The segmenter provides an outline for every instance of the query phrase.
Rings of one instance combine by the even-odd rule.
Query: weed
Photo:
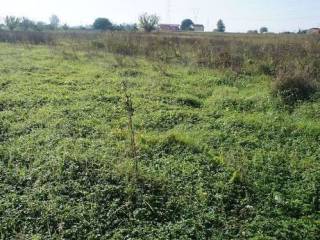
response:
[[[271,76],[275,76],[276,72],[276,68],[274,64],[272,63],[264,63],[260,64],[259,68],[259,72],[261,72],[263,74]]]
[[[135,78],[141,76],[143,73],[139,71],[131,69],[127,69],[129,70],[126,70],[120,73],[120,76],[123,77],[131,77]]]
[[[288,104],[293,104],[300,100],[305,100],[311,97],[312,94],[317,90],[317,86],[315,81],[311,74],[302,66],[289,65],[283,68],[278,71],[276,80],[273,83],[273,93],[280,95],[284,102]]]
[[[49,33],[55,44],[32,45],[17,32],[5,32],[0,40],[14,43],[0,43],[1,76],[0,81],[0,239],[7,239],[189,239],[306,239],[315,240],[319,238],[319,140],[320,132],[318,95],[312,95],[319,83],[319,41],[311,36],[218,34],[170,33],[98,33],[94,32],[64,33]],[[290,112],[286,111],[287,105],[270,95],[270,83],[273,73],[259,69],[262,64],[271,65],[276,71],[273,83],[273,93],[280,96],[288,89],[301,99],[311,98],[315,101],[299,101]],[[161,69],[154,67],[159,61]],[[286,63],[295,63],[292,68]],[[297,99],[289,97],[289,102]],[[118,86],[123,80],[122,89]],[[44,37],[48,33],[39,33]]]
[[[99,41],[93,41],[92,44],[94,48],[99,49],[105,49],[106,47],[104,43]]]
[[[196,97],[189,95],[179,95],[181,96],[177,96],[176,99],[177,103],[181,105],[195,108],[199,108],[203,105],[202,104],[201,100],[200,100]]]
[[[155,71],[159,73],[163,76],[170,77],[171,75],[172,74],[168,73],[168,66],[165,64],[161,62],[157,62],[159,63],[154,63],[152,66],[154,71]]]
[[[133,159],[135,165],[135,169],[136,179],[138,178],[138,164],[137,153],[136,140],[134,128],[133,124],[133,120],[134,110],[131,96],[129,92],[128,91],[128,84],[126,81],[122,81],[122,89],[124,94],[125,102],[125,108],[127,113],[128,121],[128,129],[130,137],[130,149],[131,156]]]

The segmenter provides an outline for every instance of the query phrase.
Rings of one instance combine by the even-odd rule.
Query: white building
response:
[[[193,26],[193,30],[196,32],[204,32],[204,25],[200,24],[194,24]]]

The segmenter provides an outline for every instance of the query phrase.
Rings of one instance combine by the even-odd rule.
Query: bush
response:
[[[272,63],[265,62],[260,65],[259,64],[259,69],[258,71],[263,74],[270,76],[274,76],[276,73],[276,66],[271,62]]]
[[[312,94],[317,90],[317,85],[315,80],[310,72],[304,66],[303,68],[292,65],[292,66],[287,67],[278,71],[277,76],[272,86],[274,94],[280,96],[284,102],[288,104],[292,104],[298,101],[309,99]]]

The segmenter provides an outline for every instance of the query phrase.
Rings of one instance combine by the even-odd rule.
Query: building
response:
[[[310,34],[320,34],[320,28],[312,28],[308,30],[307,33]]]
[[[178,32],[180,29],[180,25],[176,24],[160,24],[159,27],[160,27],[160,31],[167,32]]]
[[[200,24],[193,24],[193,30],[196,32],[204,32],[204,25]]]

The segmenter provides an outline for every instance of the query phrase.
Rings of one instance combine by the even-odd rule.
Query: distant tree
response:
[[[279,33],[281,34],[285,34],[286,35],[290,34],[294,34],[294,32],[286,31]]]
[[[55,29],[58,28],[60,21],[59,17],[56,15],[52,15],[49,20],[50,22],[50,26]]]
[[[93,26],[92,25],[88,25],[84,26],[82,25],[78,25],[80,26],[73,26],[68,29],[75,30],[88,30],[93,28]]]
[[[184,31],[188,31],[193,30],[192,26],[194,25],[193,21],[190,19],[186,19],[182,21],[181,26],[181,30]]]
[[[69,30],[70,27],[66,24],[65,23],[62,27],[63,30],[65,31]]]
[[[117,25],[119,24],[113,24],[112,30],[115,31],[125,31],[124,28],[123,24]]]
[[[306,34],[307,32],[307,30],[303,30],[299,29],[300,30],[296,33],[299,34]]]
[[[82,25],[77,28],[80,30],[87,30],[91,28],[90,26],[88,27],[89,26],[84,26]]]
[[[144,29],[145,32],[152,32],[152,31],[156,30],[157,27],[159,23],[160,18],[156,15],[149,15],[146,13],[145,13],[139,17],[139,24],[142,29]]]
[[[96,30],[101,30],[105,31],[108,30],[112,30],[113,26],[113,25],[110,21],[109,19],[105,18],[98,18],[94,21],[93,26],[93,28]]]
[[[31,30],[37,30],[37,27],[35,22],[25,17],[24,16],[19,24],[19,26],[22,30],[26,31]]]
[[[226,28],[224,22],[220,19],[217,23],[217,27],[216,31],[219,32],[225,32]]]
[[[18,27],[21,21],[20,18],[17,18],[13,16],[6,16],[5,21],[6,26],[12,31]]]
[[[43,31],[49,29],[50,29],[49,25],[46,24],[46,23],[39,21],[41,22],[37,22],[36,25],[37,26],[35,26],[37,31]]]
[[[261,34],[266,33],[268,32],[268,28],[266,27],[262,27],[261,26],[260,31]]]
[[[136,24],[125,24],[124,27],[125,31],[134,32],[138,31],[138,25]]]
[[[122,24],[118,25],[114,25],[113,27],[113,30],[118,31],[134,32],[135,32],[139,29],[138,28],[137,24]]]

